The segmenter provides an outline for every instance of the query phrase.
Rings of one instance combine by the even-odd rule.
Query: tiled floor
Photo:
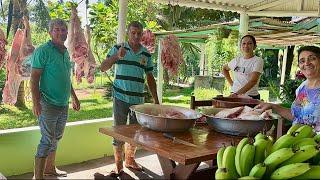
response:
[[[132,170],[132,171],[126,168],[125,167],[124,172],[119,178],[115,178],[108,176],[108,172],[112,170],[114,166],[114,162],[113,157],[107,157],[99,159],[87,161],[82,163],[58,167],[62,170],[69,172],[67,177],[60,177],[57,179],[94,179],[94,174],[99,173],[103,175],[103,176],[99,178],[108,179],[161,179],[162,173],[160,165],[156,155],[144,150],[139,150],[136,155],[136,159],[139,164],[143,166],[144,171],[140,172]],[[23,174],[23,175],[7,177],[9,179],[31,179],[33,175],[32,173]],[[56,179],[58,178],[49,177],[49,179]]]

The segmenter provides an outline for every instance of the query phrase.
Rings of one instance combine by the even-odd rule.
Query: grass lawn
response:
[[[112,102],[111,98],[105,98],[105,90],[106,88],[102,86],[108,81],[106,77],[101,78],[99,75],[94,85],[89,85],[85,83],[82,83],[78,85],[74,83],[74,87],[81,103],[81,109],[78,113],[71,108],[69,108],[69,118],[68,122],[102,118],[111,117],[112,115]],[[32,105],[30,101],[26,101],[26,108],[18,108],[14,106],[4,105],[0,105],[0,130],[7,129],[25,127],[37,125],[37,121],[32,112]],[[163,104],[173,105],[185,107],[190,108],[190,97],[193,92],[197,100],[201,100],[210,99],[221,93],[214,89],[199,89],[193,90],[193,88],[182,88],[174,87],[170,89],[166,89],[163,95]],[[267,101],[269,97],[269,94],[267,90],[259,91],[263,100]],[[229,95],[227,92],[222,95]],[[72,107],[71,105],[68,107]]]

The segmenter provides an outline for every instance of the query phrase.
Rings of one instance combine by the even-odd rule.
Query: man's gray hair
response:
[[[130,28],[133,27],[137,28],[141,30],[143,30],[143,26],[140,22],[136,21],[133,21],[128,25],[127,32],[129,32]]]
[[[49,32],[51,32],[52,31],[54,26],[65,26],[67,29],[67,23],[62,19],[56,18],[58,19],[54,19],[50,20],[49,25]]]

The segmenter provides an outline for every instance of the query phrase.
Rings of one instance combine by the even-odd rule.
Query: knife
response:
[[[163,133],[163,136],[172,140],[174,141],[172,142],[175,142],[190,146],[194,147],[198,147],[196,145],[180,139],[175,137],[171,134],[167,133]]]

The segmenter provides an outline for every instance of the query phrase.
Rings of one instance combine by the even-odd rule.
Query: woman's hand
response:
[[[272,109],[273,104],[271,103],[262,103],[258,104],[256,107],[255,105],[255,109],[258,109],[262,111],[260,112],[263,112],[269,109]]]

